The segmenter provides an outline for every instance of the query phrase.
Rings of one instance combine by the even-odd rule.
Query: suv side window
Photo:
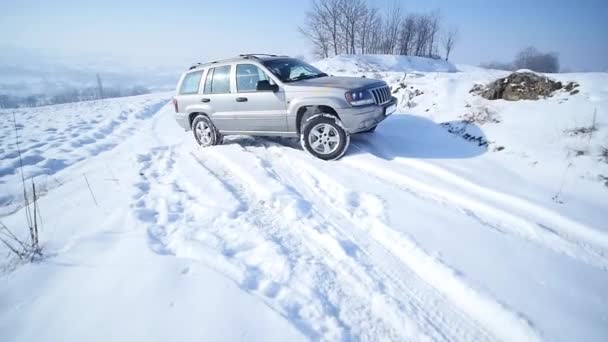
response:
[[[267,75],[264,71],[257,66],[252,64],[238,64],[236,68],[237,88],[237,92],[253,92],[257,91],[257,85],[259,81],[266,80],[270,81],[271,84],[275,84]]]
[[[209,71],[206,78],[204,92],[206,94],[223,94],[230,93],[230,76],[231,66],[227,65],[209,69]]]
[[[180,89],[180,94],[197,94],[199,90],[199,87],[203,71],[197,71],[186,74],[182,82]]]

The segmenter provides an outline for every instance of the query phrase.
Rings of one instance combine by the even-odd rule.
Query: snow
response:
[[[455,72],[459,70],[450,62],[439,59],[433,59],[411,56],[387,55],[354,55],[342,54],[313,63],[318,68],[328,73],[336,75],[345,75],[349,76],[355,73],[397,72]]]
[[[0,263],[0,340],[5,341],[308,340],[404,340],[467,341],[500,340],[603,341],[608,333],[608,213],[608,187],[599,175],[608,176],[608,162],[600,154],[608,145],[608,73],[552,74],[553,79],[580,83],[580,94],[561,92],[540,101],[489,101],[468,92],[475,83],[488,83],[508,73],[465,66],[454,67],[439,61],[387,56],[340,56],[316,65],[333,74],[385,78],[400,101],[399,109],[372,133],[352,136],[351,148],[340,161],[324,162],[304,153],[295,139],[227,137],[224,145],[202,150],[173,120],[170,92],[15,111],[26,178],[34,177],[43,194],[40,202],[45,259],[31,264],[18,264],[8,255]],[[26,232],[12,112],[4,110],[0,127],[0,220],[23,236]],[[596,132],[577,135],[574,129],[591,125],[595,114]],[[476,118],[476,123],[465,123],[464,118]]]
[[[538,74],[540,75],[541,73],[536,72],[532,70],[523,68],[524,69],[519,69],[514,72],[521,73],[527,73]]]

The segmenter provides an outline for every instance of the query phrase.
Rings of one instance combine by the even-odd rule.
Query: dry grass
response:
[[[566,130],[565,133],[571,136],[590,135],[597,131],[597,127],[594,125],[595,126],[579,127],[575,128]]]
[[[608,147],[601,147],[599,156],[601,160],[602,160],[606,163],[608,163]]]
[[[42,257],[42,250],[39,244],[38,235],[38,231],[36,230],[35,234],[30,236],[30,241],[26,241],[19,238],[4,224],[0,222],[0,242],[7,247],[9,251],[21,261],[33,261],[41,257]]]
[[[34,261],[42,256],[42,248],[40,247],[39,234],[42,222],[38,205],[38,195],[35,182],[31,178],[31,194],[28,194],[28,188],[24,174],[20,145],[20,137],[15,112],[13,112],[13,123],[15,130],[15,145],[19,158],[19,164],[23,189],[24,201],[25,205],[24,210],[27,222],[27,229],[29,232],[29,239],[22,239],[4,224],[0,222],[0,243],[4,245],[8,250],[22,261]]]
[[[463,120],[468,123],[475,123],[481,125],[488,123],[499,123],[500,119],[498,115],[492,110],[487,107],[482,107],[477,110],[467,113],[461,116]]]
[[[608,187],[608,176],[600,175],[598,175],[599,180],[604,183],[605,186]]]
[[[598,131],[598,127],[596,119],[597,117],[597,109],[595,109],[592,119],[592,120],[589,126],[583,126],[577,127],[570,129],[565,130],[565,133],[570,136],[583,136],[588,135],[590,140],[592,137],[594,132]]]

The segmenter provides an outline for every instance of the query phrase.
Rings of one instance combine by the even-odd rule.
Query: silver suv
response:
[[[299,137],[302,147],[314,156],[326,160],[340,159],[349,146],[350,134],[374,131],[377,125],[396,110],[397,101],[384,81],[364,78],[330,76],[303,61],[285,56],[249,54],[235,58],[193,65],[181,77],[177,87],[177,94],[173,100],[177,123],[187,130],[192,130],[196,141],[203,147],[221,144],[225,135],[241,135]]]

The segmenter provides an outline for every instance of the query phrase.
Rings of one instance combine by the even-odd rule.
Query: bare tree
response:
[[[375,20],[371,23],[370,32],[369,42],[367,43],[368,49],[367,53],[375,54],[383,52],[383,46],[384,34],[385,26],[384,21],[379,12],[376,16]]]
[[[443,37],[443,45],[446,54],[445,59],[447,62],[449,59],[450,53],[451,53],[453,49],[458,36],[458,29],[454,27],[453,27],[445,33]]]
[[[403,21],[399,39],[400,41],[400,48],[399,53],[402,55],[408,55],[412,54],[413,47],[415,38],[417,33],[416,20],[416,15],[410,14],[405,17]]]
[[[327,39],[333,49],[334,55],[339,54],[340,48],[340,14],[342,0],[312,0],[312,10],[308,12],[308,16],[314,18],[311,23],[322,26],[321,30],[327,33]]]
[[[422,56],[426,53],[429,42],[429,36],[431,29],[431,18],[427,15],[416,15],[415,20],[416,34],[414,42],[413,54],[416,56]]]
[[[310,13],[307,17],[305,25],[302,27],[298,27],[299,32],[306,37],[312,42],[315,47],[315,56],[322,58],[328,58],[329,54],[330,42],[329,34],[325,25],[323,25],[323,21],[318,14],[314,13]]]
[[[395,54],[436,57],[439,33],[441,29],[441,18],[438,10],[427,14],[414,14],[404,15],[401,5],[397,0],[381,14],[379,10],[369,5],[367,0],[312,0],[311,10],[307,12],[306,20],[303,26],[299,28],[300,33],[310,40],[314,46],[316,56],[324,58],[342,53],[357,54],[373,53]],[[454,48],[455,34],[450,39],[450,51]],[[445,47],[445,41],[442,46]]]
[[[402,8],[398,2],[394,2],[392,6],[386,14],[384,29],[383,51],[382,52],[386,54],[393,54],[397,50],[398,40],[401,25],[402,17]]]
[[[440,29],[440,13],[437,9],[428,15],[428,32],[427,41],[428,39],[427,46],[427,56],[432,58],[435,54],[435,47],[436,37]]]
[[[99,74],[96,74],[97,85],[98,95],[98,99],[104,99],[104,95],[103,86],[101,78]]]
[[[361,8],[363,9],[362,18],[361,24],[359,28],[358,35],[358,43],[360,48],[361,54],[370,53],[370,49],[369,45],[372,38],[374,29],[378,25],[378,21],[380,20],[377,9],[365,6]]]
[[[538,72],[554,73],[559,72],[559,59],[557,53],[543,53],[532,47],[527,47],[517,54],[513,63],[515,69],[529,69]]]
[[[365,15],[367,11],[367,4],[362,0],[343,0],[339,2],[341,15],[340,22],[341,36],[346,52],[352,54],[356,54],[356,44],[357,40],[356,37],[359,32],[361,27],[364,23]]]

